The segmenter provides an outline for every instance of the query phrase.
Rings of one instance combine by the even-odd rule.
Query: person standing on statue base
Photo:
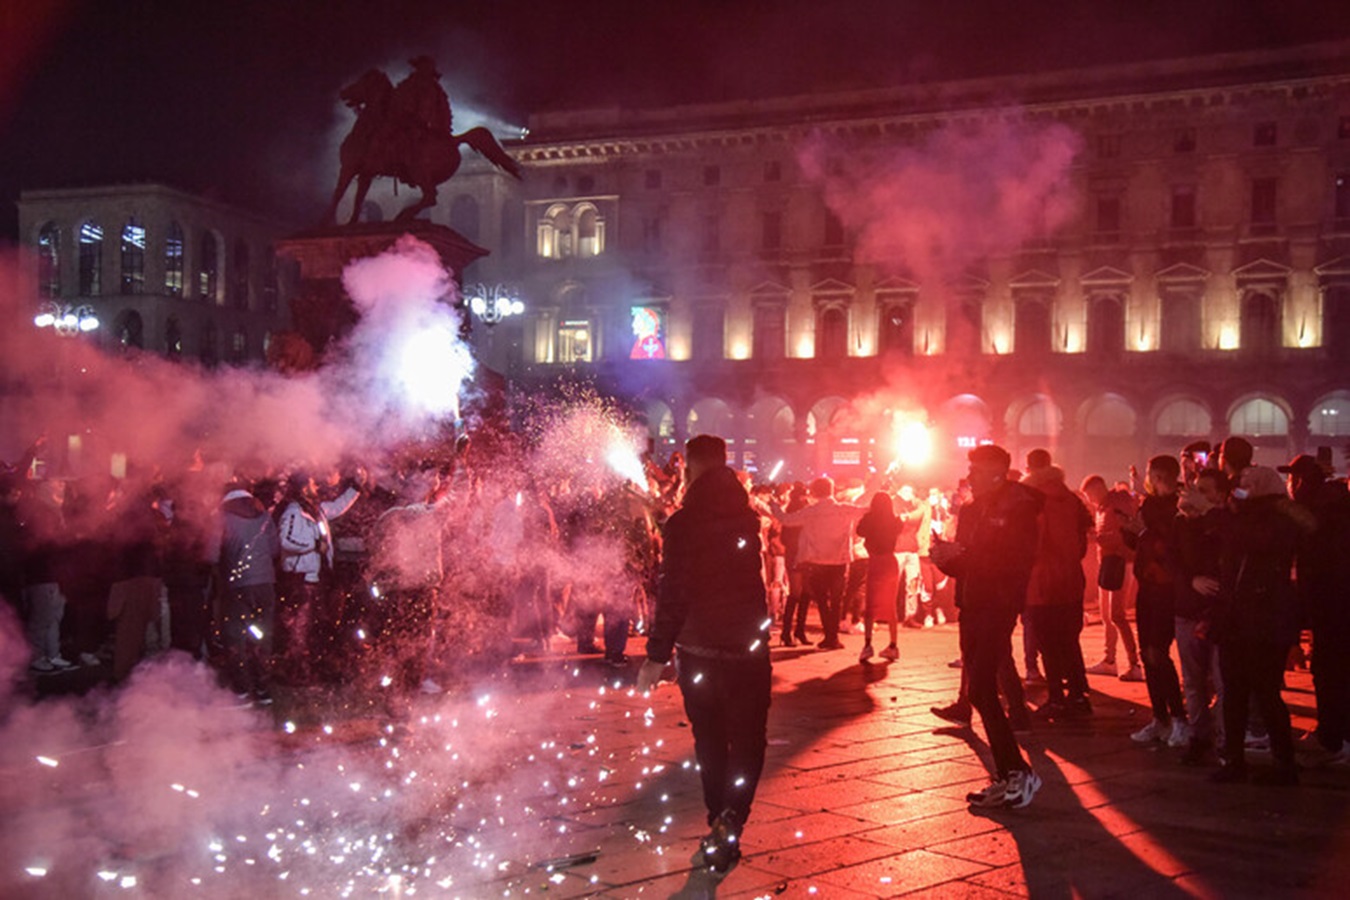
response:
[[[678,647],[678,680],[693,733],[710,831],[696,853],[695,862],[720,878],[740,860],[740,839],[764,764],[772,678],[768,646],[770,625],[760,564],[760,523],[737,476],[726,464],[726,441],[714,436],[698,435],[686,443],[689,484],[682,507],[666,522],[663,557],[652,628],[647,645],[647,658],[638,672],[638,691],[652,690]]]

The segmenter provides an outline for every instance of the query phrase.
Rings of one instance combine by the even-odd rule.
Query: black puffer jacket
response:
[[[962,507],[959,513],[955,540],[963,550],[949,561],[938,562],[939,568],[956,579],[956,603],[964,612],[998,609],[1020,611],[1025,608],[1032,569],[1036,559],[1040,532],[1038,520],[1045,502],[1042,494],[1022,484],[1008,481],[998,486],[990,494],[976,499]]]
[[[748,495],[730,468],[723,467],[705,472],[689,486],[682,507],[665,523],[664,550],[654,621],[647,645],[647,658],[659,662],[668,662],[677,643],[691,652],[736,657],[767,656],[767,611],[761,566],[760,519],[750,508]]]
[[[1221,587],[1216,623],[1218,640],[1272,641],[1284,645],[1291,644],[1298,638],[1301,619],[1298,600],[1292,577],[1302,531],[1292,515],[1292,503],[1286,497],[1262,496],[1241,502],[1228,521],[1220,559]]]

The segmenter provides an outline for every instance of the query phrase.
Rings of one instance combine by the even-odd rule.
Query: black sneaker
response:
[[[701,844],[703,863],[712,875],[720,879],[730,872],[740,860],[742,855],[739,844],[740,829],[731,810],[726,810],[715,821],[709,834]]]
[[[949,722],[965,727],[970,727],[972,720],[972,711],[969,705],[958,702],[944,707],[931,707],[930,712],[937,717]]]

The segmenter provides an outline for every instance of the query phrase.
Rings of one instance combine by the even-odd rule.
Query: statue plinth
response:
[[[462,285],[461,274],[466,267],[489,252],[449,227],[424,220],[401,222],[360,223],[341,226],[327,226],[302,232],[276,242],[277,255],[298,263],[300,281],[292,303],[293,326],[316,351],[322,352],[330,342],[345,335],[356,323],[358,316],[342,285],[342,272],[351,261],[377,256],[388,250],[404,235],[411,235],[434,249],[458,285]],[[470,320],[466,312],[463,320],[466,330]]]

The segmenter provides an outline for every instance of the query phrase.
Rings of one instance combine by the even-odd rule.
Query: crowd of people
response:
[[[1246,780],[1248,747],[1267,746],[1274,764],[1256,775],[1279,784],[1298,783],[1294,736],[1281,692],[1286,667],[1297,662],[1309,635],[1318,725],[1306,738],[1337,765],[1350,764],[1350,610],[1343,599],[1350,534],[1350,493],[1324,460],[1301,454],[1279,469],[1253,465],[1253,445],[1239,436],[1154,457],[1123,481],[1092,474],[1073,490],[1047,450],[1029,452],[1019,472],[1004,449],[986,444],[969,452],[970,474],[950,493],[918,490],[883,473],[841,486],[825,475],[806,483],[762,484],[725,465],[725,445],[708,435],[701,460],[643,458],[645,485],[627,477],[538,479],[509,468],[475,471],[465,441],[440,465],[386,465],[377,477],[358,465],[277,470],[194,460],[176,471],[130,467],[123,478],[34,477],[42,444],[0,475],[0,592],[22,616],[36,675],[92,666],[120,683],[156,643],[210,662],[242,700],[266,705],[274,688],[375,681],[385,688],[434,693],[456,662],[551,652],[560,639],[621,668],[633,634],[648,634],[648,656],[638,680],[648,687],[673,656],[697,661],[680,674],[691,716],[733,743],[705,757],[711,855],[725,865],[753,795],[707,781],[732,767],[753,786],[763,762],[763,703],[732,702],[736,686],[764,682],[770,644],[803,647],[817,628],[819,651],[840,650],[847,634],[862,634],[861,664],[900,658],[899,629],[959,623],[962,681],[954,703],[932,708],[938,717],[967,727],[979,710],[996,764],[991,786],[968,797],[973,806],[1026,806],[1041,785],[1015,740],[1032,723],[1080,720],[1093,715],[1091,677],[1145,681],[1152,718],[1129,738],[1177,748],[1184,764],[1212,764],[1216,782]],[[1085,664],[1082,628],[1097,615],[1104,627],[1102,658]],[[719,704],[689,698],[704,677],[724,687]],[[1032,710],[1025,685],[1044,685],[1045,700]],[[1010,640],[1021,621],[1021,673]],[[734,725],[716,724],[726,708],[738,710]]]

